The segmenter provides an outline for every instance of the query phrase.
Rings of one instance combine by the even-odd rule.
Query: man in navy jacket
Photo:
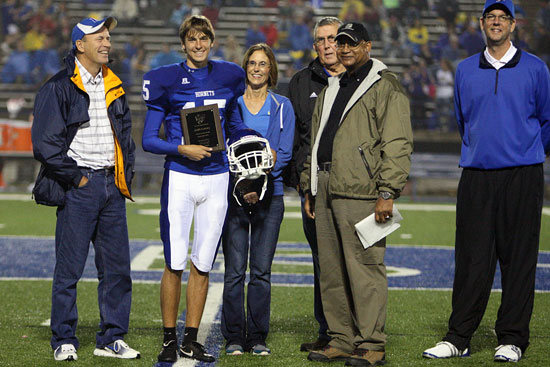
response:
[[[455,261],[456,265],[453,289],[452,308],[447,335],[434,347],[423,352],[425,358],[448,358],[468,355],[471,337],[481,321],[490,295],[497,262],[499,262],[502,276],[502,298],[495,325],[498,344],[494,357],[495,361],[518,362],[529,345],[529,325],[534,303],[535,274],[538,252],[544,182],[543,163],[550,147],[549,123],[550,117],[550,76],[547,66],[538,58],[513,46],[510,39],[516,25],[513,0],[487,0],[480,23],[487,39],[487,49],[463,61],[457,67],[455,90],[455,109],[459,130],[462,136],[462,150],[460,165],[463,169],[457,196]]]
[[[96,348],[93,355],[129,359],[140,358],[140,353],[127,345],[123,339],[128,330],[132,285],[130,275],[130,260],[125,198],[131,199],[130,184],[133,174],[135,144],[131,137],[131,117],[121,80],[107,66],[111,45],[109,31],[115,28],[117,23],[114,18],[109,17],[102,20],[84,19],[74,27],[72,34],[73,48],[65,59],[65,67],[42,86],[35,99],[32,139],[34,156],[43,164],[32,193],[39,204],[57,206],[56,245],[56,261],[52,285],[51,342],[55,360],[76,360],[79,342],[76,336],[78,317],[76,302],[76,285],[83,273],[91,241],[95,250],[95,262],[98,273],[98,299],[100,315],[99,330],[96,336]]]

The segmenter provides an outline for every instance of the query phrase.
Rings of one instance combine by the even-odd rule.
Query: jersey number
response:
[[[149,89],[146,87],[150,84],[150,80],[143,80],[142,93],[144,100],[149,100]]]

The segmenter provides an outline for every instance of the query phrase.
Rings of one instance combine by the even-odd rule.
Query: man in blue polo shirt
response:
[[[455,108],[458,125],[462,136],[462,150],[460,165],[463,169],[457,195],[455,260],[456,264],[449,329],[443,340],[422,354],[427,358],[447,358],[469,355],[470,341],[482,318],[491,292],[497,261],[502,272],[502,298],[495,325],[498,344],[494,357],[495,361],[518,362],[529,345],[529,326],[534,300],[535,274],[538,252],[544,182],[543,163],[550,147],[549,121],[550,117],[550,75],[547,67],[539,58],[514,47],[510,39],[516,25],[513,0],[486,0],[480,23],[487,39],[487,47],[484,51],[464,60],[457,68],[455,88]]]

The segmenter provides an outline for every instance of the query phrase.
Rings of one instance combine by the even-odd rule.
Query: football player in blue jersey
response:
[[[227,193],[229,176],[226,152],[213,152],[211,148],[200,145],[185,144],[181,128],[180,111],[184,109],[217,104],[223,129],[231,135],[245,128],[238,109],[237,98],[245,92],[244,70],[236,64],[208,59],[215,37],[211,23],[205,16],[189,16],[181,26],[179,32],[183,51],[187,54],[187,59],[181,63],[167,65],[152,70],[144,75],[142,94],[148,109],[145,121],[142,143],[144,151],[166,155],[164,176],[161,193],[160,230],[164,247],[165,267],[161,283],[161,307],[164,330],[164,344],[158,358],[159,362],[175,362],[178,354],[176,328],[181,290],[181,278],[187,262],[190,228],[194,219],[194,236],[191,254],[190,274],[187,286],[187,306],[185,335],[178,352],[181,357],[210,362],[215,360],[197,341],[197,334],[207,296],[209,274],[215,258],[227,208]],[[160,125],[164,125],[165,140],[159,137]]]

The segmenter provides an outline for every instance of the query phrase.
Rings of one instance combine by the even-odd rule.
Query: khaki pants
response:
[[[375,201],[342,198],[330,196],[328,192],[329,172],[320,171],[315,207],[320,267],[320,283],[323,306],[329,329],[329,334],[332,338],[331,345],[351,353],[356,348],[363,348],[376,351],[384,351],[386,340],[384,331],[386,316],[387,294],[386,268],[383,261],[385,252],[385,239],[365,250],[356,234],[354,225],[361,220],[374,212]]]

